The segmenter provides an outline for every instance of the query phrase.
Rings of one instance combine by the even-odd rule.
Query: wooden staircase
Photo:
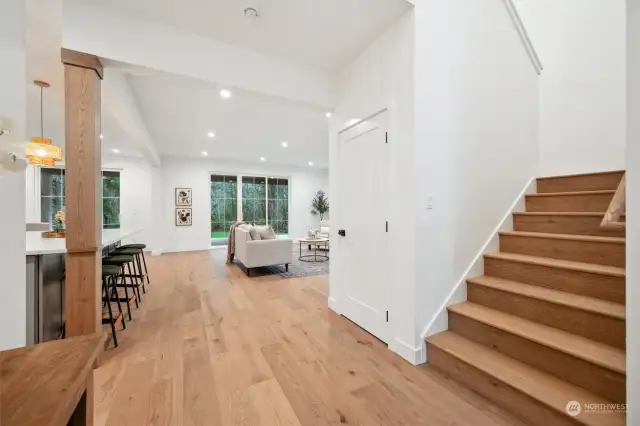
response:
[[[588,410],[584,404],[626,403],[625,308],[625,230],[620,228],[601,228],[601,223],[625,172],[601,173],[537,179],[538,194],[526,195],[527,213],[514,213],[514,232],[500,232],[500,253],[485,254],[485,275],[467,280],[468,301],[448,307],[449,330],[427,338],[429,364],[501,406],[532,426],[586,425],[591,426],[625,425],[625,415],[619,412],[605,413]],[[582,403],[579,415],[569,415],[567,407],[572,400]]]

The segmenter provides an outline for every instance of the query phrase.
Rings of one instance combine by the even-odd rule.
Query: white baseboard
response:
[[[507,211],[502,219],[490,235],[488,239],[479,251],[470,265],[457,282],[443,303],[438,310],[436,314],[424,329],[421,335],[423,339],[448,329],[448,320],[447,307],[467,300],[467,291],[466,280],[473,276],[483,275],[484,269],[484,259],[483,255],[488,252],[492,252],[498,251],[499,245],[499,232],[513,230],[513,223],[512,214],[515,212],[525,212],[525,195],[536,192],[536,180],[532,177],[528,182]],[[428,356],[425,348],[425,363]]]
[[[163,252],[162,249],[155,249],[157,250],[152,250],[151,255],[155,257],[160,256],[164,253]]]
[[[410,345],[400,339],[396,338],[389,343],[388,348],[392,351],[400,356],[409,362],[414,365],[422,364],[426,362],[426,351],[425,344],[418,348],[414,348]]]
[[[338,306],[338,305],[337,301],[333,298],[329,297],[328,300],[328,304],[329,308],[335,312],[339,315],[343,315],[342,314]]]

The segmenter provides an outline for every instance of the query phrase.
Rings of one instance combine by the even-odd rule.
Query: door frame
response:
[[[382,123],[383,129],[387,136],[391,133],[392,115],[392,111],[385,107],[355,122],[349,124],[336,133],[336,158],[338,162],[338,175],[340,180],[343,172],[340,162],[342,149],[341,138],[343,134],[365,122],[384,114],[387,114]],[[381,335],[385,336],[383,340],[389,347],[394,339],[393,326],[392,320],[395,316],[392,314],[393,300],[393,295],[391,281],[391,270],[390,265],[386,269],[386,281],[383,295],[385,302],[384,308],[388,313],[388,320]],[[347,290],[346,286],[342,285],[337,293],[338,298],[333,301],[330,300],[330,304],[335,311],[343,316],[345,311],[344,306],[347,296]],[[387,155],[387,173],[386,188],[387,206],[386,217],[390,217],[391,183],[391,155]],[[335,228],[335,233],[340,227],[341,216],[338,212],[338,222],[334,223],[332,219],[332,228]],[[388,241],[385,240],[385,247],[389,247]],[[388,240],[390,231],[387,231],[386,238]],[[356,323],[361,328],[368,333],[368,331]],[[343,238],[336,236],[336,238]]]

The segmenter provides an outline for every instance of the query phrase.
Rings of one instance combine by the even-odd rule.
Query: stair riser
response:
[[[625,322],[622,320],[529,297],[517,294],[502,291],[468,282],[467,292],[469,301],[546,325],[557,328],[614,346],[625,348]]]
[[[467,338],[557,377],[561,379],[600,395],[609,400],[621,403],[626,402],[625,381],[625,376],[544,345],[532,341],[453,312],[449,312],[449,329]]]
[[[486,275],[497,277],[575,294],[597,298],[623,304],[625,303],[625,278],[621,276],[614,276],[595,274],[559,268],[555,268],[519,262],[486,257],[484,261],[484,270]]]
[[[572,216],[550,215],[540,216],[514,215],[514,231],[568,234],[619,237],[624,237],[626,233],[622,230],[608,231],[600,229],[600,224],[603,218],[602,216]]]
[[[621,267],[625,267],[625,244],[621,243],[544,238],[515,235],[500,235],[500,250],[505,252],[558,259],[569,260],[615,266]]]
[[[526,212],[606,212],[613,197],[613,193],[605,193],[603,194],[591,194],[581,195],[573,194],[569,195],[539,196],[526,196]]]
[[[441,371],[446,375],[459,382],[507,410],[531,426],[575,426],[580,424],[577,420],[556,411],[550,408],[529,396],[507,385],[498,379],[480,370],[433,345],[428,343],[429,364]]]
[[[537,193],[565,192],[587,191],[604,190],[616,190],[624,172],[617,172],[615,173],[597,174],[591,175],[577,176],[557,177],[549,179],[537,179]]]

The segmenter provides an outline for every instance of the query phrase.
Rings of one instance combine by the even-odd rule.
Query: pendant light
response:
[[[53,145],[51,140],[44,137],[43,112],[43,89],[51,86],[48,83],[36,80],[34,84],[40,88],[41,135],[42,136],[32,138],[31,142],[26,145],[26,156],[32,165],[43,166],[55,166],[56,161],[62,161],[62,150],[60,147]]]

